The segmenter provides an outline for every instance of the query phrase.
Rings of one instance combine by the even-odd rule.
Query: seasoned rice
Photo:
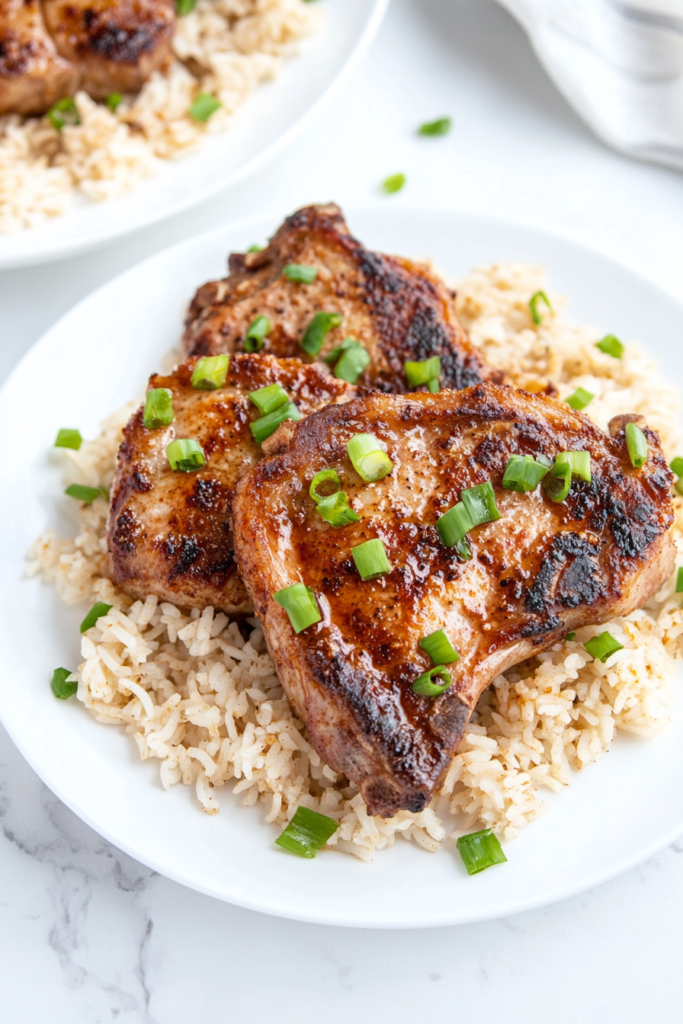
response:
[[[259,84],[278,75],[286,60],[297,54],[300,42],[319,22],[319,12],[303,0],[198,0],[192,13],[178,18],[173,43],[174,58],[168,71],[155,73],[137,95],[126,96],[114,113],[81,91],[74,97],[81,123],[57,131],[46,118],[7,115],[0,118],[0,233],[15,232],[66,212],[78,196],[98,201],[121,195],[160,169],[163,160],[177,158],[197,146],[206,135],[225,131],[241,104]],[[194,121],[187,112],[198,93],[213,93],[223,104],[205,125]]]
[[[199,806],[210,815],[219,812],[219,790],[226,785],[247,805],[260,804],[265,821],[281,829],[300,804],[322,812],[341,824],[327,845],[366,860],[401,836],[430,851],[474,826],[490,826],[506,841],[549,808],[548,794],[568,787],[576,771],[589,765],[608,749],[618,730],[652,738],[669,723],[668,705],[681,651],[683,617],[673,575],[645,608],[601,626],[580,628],[575,637],[499,676],[481,699],[458,752],[432,804],[419,814],[402,811],[390,819],[369,817],[357,787],[325,765],[307,741],[306,731],[282,692],[257,619],[249,619],[248,639],[225,614],[211,610],[185,612],[153,597],[133,603],[106,578],[105,499],[81,507],[77,536],[63,541],[49,531],[31,550],[29,572],[41,572],[68,603],[100,600],[114,606],[82,639],[82,661],[76,673],[79,699],[100,723],[121,726],[134,738],[142,759],[158,758],[164,788],[180,783],[194,787]],[[594,347],[600,332],[573,324],[562,314],[563,300],[548,289],[542,269],[512,263],[474,271],[458,286],[457,311],[490,362],[505,369],[515,384],[537,391],[552,379],[563,397],[581,385],[597,395],[586,411],[603,427],[616,412],[641,412],[659,432],[668,456],[675,454],[678,441],[677,392],[658,380],[654,365],[637,344],[628,344],[622,361],[606,356]],[[100,436],[77,451],[65,451],[69,481],[108,487],[113,473],[121,428],[132,411],[130,406],[106,422]],[[606,628],[624,646],[603,665],[586,654],[583,643]],[[528,298],[541,288],[550,294],[554,311],[536,328],[529,317]],[[677,563],[683,565],[683,499],[675,496]]]

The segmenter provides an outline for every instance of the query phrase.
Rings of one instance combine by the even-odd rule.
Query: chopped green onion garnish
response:
[[[263,251],[264,248],[265,247],[255,243],[248,247],[247,252],[252,253]]]
[[[273,594],[274,599],[287,613],[293,629],[298,634],[311,625],[320,621],[321,617],[316,599],[313,591],[302,583],[296,583]]]
[[[426,386],[431,393],[440,393],[440,386],[438,378],[433,378],[428,381]]]
[[[572,473],[570,464],[566,462],[564,463],[556,463],[542,481],[543,488],[550,499],[557,503],[564,501],[568,494],[571,486],[571,479]]]
[[[591,460],[590,453],[585,451],[573,451],[569,452],[565,451],[558,454],[556,460],[556,464],[566,464],[570,465],[572,478],[576,478],[591,483]]]
[[[173,395],[171,390],[164,388],[154,388],[147,392],[143,416],[144,426],[148,429],[157,429],[170,425],[174,418],[174,412],[172,402]]]
[[[339,826],[337,822],[326,816],[304,807],[300,806],[285,829],[275,841],[277,845],[290,852],[306,858],[313,858],[337,830]]]
[[[213,390],[223,387],[226,380],[230,358],[227,354],[213,356],[201,357],[195,365],[191,378],[191,383],[194,388],[204,390]]]
[[[623,649],[623,645],[614,639],[608,631],[604,632],[592,638],[583,644],[586,651],[592,656],[603,663],[613,654],[619,650]]]
[[[179,16],[185,16],[195,9],[196,0],[176,0],[175,7],[176,5],[176,11]]]
[[[675,593],[683,593],[683,567],[680,567],[677,573]]]
[[[392,194],[401,190],[404,186],[406,182],[406,175],[399,173],[388,177],[383,181],[382,186],[383,191],[387,194]]]
[[[58,431],[56,439],[54,443],[54,447],[68,448],[75,450],[79,450],[82,443],[82,437],[78,429],[63,428]]]
[[[100,617],[105,616],[113,606],[102,602],[97,602],[89,611],[83,620],[80,626],[80,632],[83,633],[94,626]]]
[[[533,491],[538,485],[548,472],[548,468],[528,456],[513,455],[509,457],[503,477],[502,486],[507,489],[522,493]]]
[[[332,469],[327,469],[319,472],[314,476],[309,489],[309,494],[317,504],[329,497],[341,491],[341,480],[336,470]],[[319,495],[316,490],[321,484],[327,482],[331,482],[334,486],[333,490],[329,491],[327,495]]]
[[[452,547],[464,541],[467,534],[476,524],[471,519],[463,502],[459,501],[437,520],[436,526],[442,543],[447,547]],[[461,557],[471,558],[471,552],[468,545],[459,550]]]
[[[166,456],[173,471],[191,472],[206,465],[206,458],[201,446],[195,439],[175,439],[166,447]]]
[[[343,490],[320,500],[317,506],[317,510],[322,518],[336,528],[339,528],[360,521],[360,516],[353,510],[349,504],[347,495]]]
[[[675,457],[670,464],[670,467],[673,473],[678,476],[683,476],[683,457]]]
[[[574,641],[576,636],[576,632],[575,631],[571,631],[566,635],[565,640],[568,641]]]
[[[545,305],[548,312],[552,312],[552,306],[550,301],[544,291],[538,291],[533,295],[529,301],[529,306],[533,323],[539,326],[542,322],[543,316],[538,309],[539,302],[541,302]]]
[[[343,319],[340,313],[316,312],[309,324],[300,342],[301,347],[310,355],[317,356],[322,348],[327,334],[332,329],[340,326]]]
[[[283,275],[289,280],[296,283],[309,284],[313,282],[316,278],[318,273],[317,268],[310,266],[298,264],[288,264],[283,269]]]
[[[249,398],[259,409],[262,414],[266,415],[281,407],[289,402],[289,397],[279,383],[275,383],[249,393]]]
[[[624,346],[616,336],[608,334],[602,339],[596,343],[596,347],[606,354],[618,359],[622,359]]]
[[[460,659],[457,652],[453,647],[448,637],[443,629],[440,629],[424,637],[419,641],[419,645],[429,656],[435,665],[443,665],[452,663]]]
[[[76,681],[67,681],[68,677],[73,674],[68,670],[64,668],[58,668],[54,670],[51,682],[51,689],[56,698],[64,700],[75,694],[77,691],[78,685]]]
[[[349,337],[344,340],[341,345],[335,348],[324,357],[324,361],[330,363],[336,362],[334,373],[335,377],[346,381],[351,384],[355,384],[360,376],[371,362],[370,357],[363,345],[353,338]]]
[[[207,93],[200,93],[195,98],[188,110],[189,116],[197,122],[202,123],[206,123],[211,116],[222,106],[221,101],[215,97]]]
[[[441,362],[439,357],[435,356],[420,362],[407,361],[403,364],[408,382],[411,387],[416,387],[424,385],[429,385],[430,381],[438,379],[441,373]]]
[[[496,507],[494,490],[490,482],[486,482],[464,489],[461,494],[461,500],[474,525],[479,525],[500,519],[501,515]]]
[[[570,395],[565,400],[566,404],[567,404],[576,411],[580,411],[587,407],[596,395],[581,387],[579,387]]]
[[[250,428],[253,436],[257,443],[262,444],[266,439],[272,435],[279,425],[287,420],[296,421],[301,420],[301,414],[295,403],[289,402],[280,406],[271,412],[250,423]]]
[[[436,525],[443,544],[448,547],[455,546],[461,558],[468,559],[472,557],[471,549],[465,538],[468,532],[476,526],[502,518],[495,504],[495,494],[489,481],[464,489],[461,494],[461,500],[438,519]]]
[[[490,828],[459,837],[456,844],[468,874],[473,875],[496,864],[507,862],[507,859],[497,838]]]
[[[391,572],[393,568],[387,557],[383,542],[378,537],[352,548],[352,555],[357,569],[363,581],[371,580]]]
[[[371,434],[356,434],[346,443],[347,451],[355,470],[365,482],[375,482],[381,479],[391,472],[393,468],[393,462],[382,448],[377,438]]]
[[[647,460],[648,454],[648,447],[647,440],[642,430],[635,423],[631,422],[625,426],[625,433],[628,451],[631,463],[636,468],[641,468]]]
[[[66,97],[56,102],[47,112],[46,116],[56,130],[61,131],[64,126],[69,125],[77,125],[81,123],[77,108],[73,99]]]
[[[448,669],[443,665],[436,665],[419,676],[414,682],[412,688],[415,693],[426,696],[435,697],[446,691],[451,686],[451,675]],[[436,684],[431,681],[434,676],[439,676],[445,681],[441,684]]]
[[[118,107],[122,101],[123,98],[121,94],[117,92],[113,92],[108,95],[106,102],[106,106],[111,112],[115,112]]]
[[[66,495],[90,505],[98,497],[102,496],[108,499],[108,492],[106,488],[102,487],[95,488],[73,483],[63,491]]]
[[[264,345],[264,340],[270,331],[272,326],[270,320],[265,316],[262,315],[255,318],[249,326],[245,337],[244,348],[249,353],[253,353],[261,350]]]
[[[418,134],[428,136],[442,136],[446,134],[450,131],[452,122],[450,117],[443,117],[434,121],[421,124],[418,130]]]

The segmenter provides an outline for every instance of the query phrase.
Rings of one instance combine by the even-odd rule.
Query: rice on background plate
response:
[[[327,845],[367,861],[401,835],[430,851],[474,827],[489,826],[506,841],[549,808],[548,794],[570,785],[574,772],[592,763],[609,746],[618,730],[652,738],[669,723],[668,706],[682,651],[683,615],[675,588],[675,573],[644,608],[604,624],[578,629],[576,637],[507,671],[483,694],[451,766],[430,806],[418,814],[403,811],[388,820],[369,816],[357,787],[325,765],[307,741],[305,727],[291,708],[278,681],[257,620],[250,618],[247,641],[235,621],[209,608],[188,613],[150,596],[144,603],[124,596],[107,577],[106,500],[98,497],[91,506],[81,505],[77,537],[63,541],[48,531],[30,551],[29,574],[41,573],[68,603],[103,601],[114,606],[82,639],[77,697],[100,723],[121,726],[134,737],[142,759],[159,758],[162,785],[194,785],[199,804],[209,815],[219,812],[218,791],[227,784],[247,806],[260,803],[265,820],[282,828],[300,804],[321,812],[341,823]],[[677,390],[659,381],[653,361],[635,344],[628,344],[620,361],[595,348],[600,332],[573,324],[562,315],[563,299],[547,288],[544,269],[515,263],[475,270],[458,284],[456,306],[462,322],[492,365],[505,369],[515,385],[537,392],[552,379],[563,399],[580,385],[596,395],[586,411],[602,429],[619,412],[640,412],[660,435],[667,457],[675,456],[679,435]],[[70,482],[109,487],[123,426],[135,407],[131,405],[108,419],[99,437],[75,451],[64,450]],[[604,665],[587,654],[582,643],[606,629],[624,646]],[[554,311],[534,327],[529,312],[529,297],[540,289],[549,293]],[[683,564],[683,499],[675,495],[677,564]]]
[[[74,98],[81,124],[55,129],[46,117],[0,116],[0,233],[13,233],[67,212],[77,195],[96,201],[120,196],[162,167],[161,161],[177,158],[197,146],[205,135],[224,131],[243,102],[258,85],[277,76],[286,59],[297,54],[301,40],[315,29],[321,15],[307,0],[198,0],[193,11],[177,19],[172,46],[174,58],[167,72],[155,72],[137,95],[126,95],[114,112],[81,91]],[[221,106],[204,125],[192,119],[187,111],[199,93],[209,93],[221,100]]]

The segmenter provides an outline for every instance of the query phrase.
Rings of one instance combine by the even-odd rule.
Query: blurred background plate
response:
[[[4,467],[4,501],[0,507],[0,563],[3,568],[0,621],[3,668],[0,678],[0,715],[14,742],[47,785],[90,826],[133,857],[174,880],[228,902],[277,915],[327,924],[375,927],[412,927],[461,923],[510,914],[557,900],[595,885],[646,858],[683,832],[683,700],[676,700],[672,726],[654,741],[618,737],[609,754],[575,777],[572,788],[552,798],[550,811],[505,847],[510,863],[469,879],[449,844],[433,855],[400,840],[368,866],[348,856],[328,852],[308,862],[286,854],[273,844],[279,828],[264,824],[261,807],[244,808],[226,789],[220,791],[221,814],[210,818],[199,810],[193,790],[178,786],[166,793],[159,784],[159,762],[140,763],[135,742],[120,730],[100,727],[75,699],[63,704],[52,697],[49,682],[53,668],[79,664],[79,624],[85,609],[64,607],[51,587],[23,577],[25,551],[48,525],[65,535],[72,528],[70,500],[62,496],[61,459],[51,446],[58,427],[77,425],[85,436],[95,436],[101,418],[143,390],[146,378],[180,337],[184,307],[198,285],[225,272],[226,254],[265,239],[280,223],[284,210],[270,216],[222,227],[156,255],[100,288],[63,318],[31,349],[0,393],[0,435],[12,449]],[[551,286],[569,295],[568,316],[624,338],[640,340],[674,380],[683,378],[683,306],[648,281],[610,259],[570,241],[522,225],[454,213],[386,207],[348,213],[351,229],[369,246],[415,258],[431,257],[446,275],[461,275],[474,265],[515,259],[547,265]]]
[[[303,42],[300,55],[287,62],[281,74],[274,81],[261,85],[236,113],[233,126],[221,134],[207,137],[196,151],[184,158],[165,162],[160,172],[121,198],[99,202],[79,201],[72,210],[37,227],[11,235],[0,234],[0,269],[56,260],[81,252],[177,213],[205,199],[253,173],[295,139],[310,121],[317,117],[346,80],[371,43],[389,5],[389,0],[327,0],[320,4],[321,27]]]

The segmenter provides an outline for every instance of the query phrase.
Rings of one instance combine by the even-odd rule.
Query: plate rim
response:
[[[558,902],[594,887],[628,870],[652,856],[683,834],[683,822],[672,827],[643,849],[619,859],[590,878],[562,888],[561,894],[508,900],[503,907],[485,909],[478,913],[443,915],[437,920],[429,917],[375,921],[349,916],[343,920],[320,913],[278,906],[251,896],[226,895],[211,885],[188,881],[179,871],[162,864],[129,841],[121,840],[104,824],[82,807],[77,795],[72,795],[39,768],[31,752],[26,750],[12,723],[6,720],[4,708],[0,702],[0,720],[20,753],[47,787],[85,823],[114,846],[142,864],[179,884],[230,904],[282,918],[338,927],[357,927],[377,929],[408,929],[430,927],[445,927],[491,920]],[[0,410],[27,360],[36,358],[41,346],[50,344],[51,336],[82,307],[98,301],[99,296],[116,282],[135,274],[142,268],[189,246],[206,244],[224,235],[246,230],[266,222],[276,226],[281,219],[281,212],[276,214],[263,213],[234,220],[188,237],[132,265],[85,296],[63,315],[28,348],[0,389]],[[683,301],[651,278],[611,254],[562,232],[554,231],[517,218],[501,217],[450,208],[443,210],[433,207],[409,206],[400,210],[406,217],[433,216],[438,213],[455,220],[526,232],[597,257],[648,287],[683,315]],[[349,207],[345,212],[351,222],[386,209],[379,202],[370,205]]]

